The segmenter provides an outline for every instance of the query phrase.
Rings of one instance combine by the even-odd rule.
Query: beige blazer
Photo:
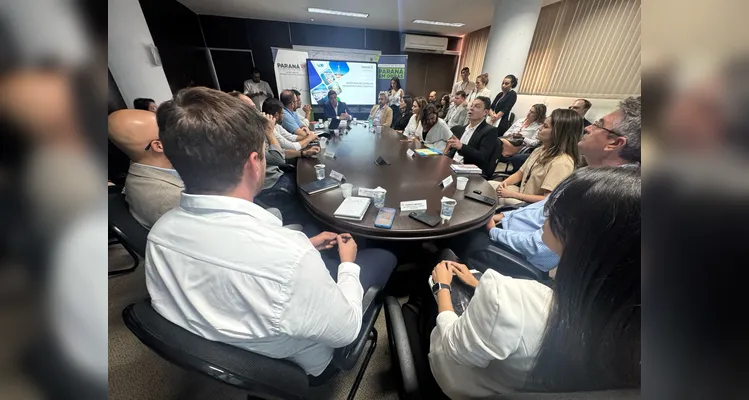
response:
[[[385,106],[383,110],[382,114],[380,118],[380,126],[390,126],[392,122],[393,113],[391,108],[389,106]],[[370,118],[374,119],[375,114],[379,107],[379,104],[375,104],[371,110],[370,114]]]
[[[181,179],[171,173],[140,164],[131,163],[123,192],[132,214],[137,221],[146,228],[151,229],[155,222],[166,212],[179,205],[181,193],[185,187]]]

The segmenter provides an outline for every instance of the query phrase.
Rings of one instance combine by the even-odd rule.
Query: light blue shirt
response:
[[[494,228],[489,232],[492,241],[498,242],[519,253],[529,262],[542,271],[547,272],[556,267],[559,261],[559,256],[546,246],[542,240],[542,228],[545,220],[544,209],[547,197],[540,201],[516,210],[505,212],[501,224],[504,229]]]
[[[297,129],[301,128],[303,124],[297,113],[290,110],[284,106],[284,116],[282,126],[285,130],[293,134],[295,133]]]

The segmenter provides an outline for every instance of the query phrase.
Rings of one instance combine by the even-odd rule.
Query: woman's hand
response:
[[[467,266],[456,262],[448,261],[450,267],[452,272],[462,281],[468,285],[475,288],[479,282],[473,275],[469,270]]]
[[[448,263],[450,261],[442,261],[435,266],[432,272],[432,278],[435,283],[440,283],[450,285],[452,280],[453,274],[452,270]]]
[[[497,188],[497,193],[498,197],[505,198],[517,198],[518,192],[517,192],[506,187],[502,188],[502,187]]]

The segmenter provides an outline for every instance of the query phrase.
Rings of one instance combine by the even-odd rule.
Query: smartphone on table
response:
[[[374,225],[380,228],[391,229],[396,213],[396,209],[392,208],[381,208],[376,217]]]
[[[441,217],[429,214],[424,211],[418,212],[410,212],[409,217],[421,222],[431,227],[436,227],[441,221]]]

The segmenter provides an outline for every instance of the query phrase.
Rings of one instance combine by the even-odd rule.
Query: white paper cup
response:
[[[348,183],[344,183],[340,185],[344,199],[352,196],[353,186],[352,184]]]
[[[467,183],[469,179],[466,177],[457,177],[457,190],[465,190]]]

